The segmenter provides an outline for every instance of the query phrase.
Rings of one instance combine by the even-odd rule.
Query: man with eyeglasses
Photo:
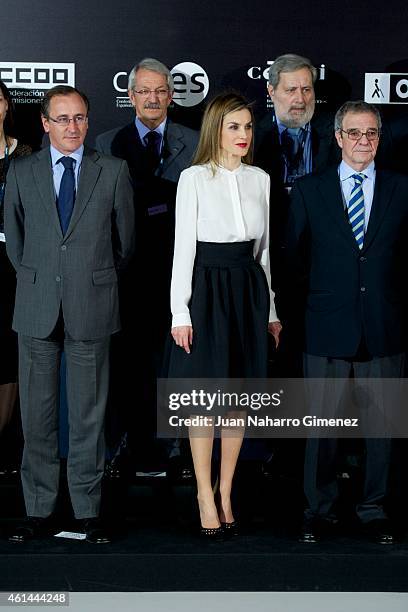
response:
[[[69,426],[69,450],[67,462],[68,485],[75,517],[79,520],[89,542],[101,544],[109,542],[109,536],[99,518],[105,456],[104,423],[109,381],[109,337],[120,329],[117,283],[117,271],[130,255],[133,246],[134,220],[132,187],[126,163],[100,154],[83,145],[87,133],[89,103],[85,95],[73,87],[57,86],[47,92],[41,106],[43,128],[49,136],[50,145],[39,152],[10,165],[5,202],[5,228],[8,254],[17,273],[17,288],[13,326],[19,337],[19,384],[22,421],[25,443],[21,472],[27,519],[10,537],[11,541],[20,543],[48,533],[58,494],[60,467],[58,443],[58,422],[59,374],[61,355],[65,351]]]
[[[335,401],[323,401],[312,388],[310,411],[317,416],[339,417],[339,404],[348,378],[398,378],[403,376],[405,343],[405,295],[408,237],[408,178],[376,167],[375,158],[380,138],[381,118],[375,106],[362,101],[344,103],[335,116],[335,136],[342,155],[341,164],[319,174],[298,179],[293,187],[286,245],[295,283],[296,271],[301,271],[306,295],[304,363],[305,377],[315,379],[337,379]],[[338,440],[333,438],[308,438],[306,446],[304,473],[304,489],[308,504],[304,517],[301,539],[305,543],[316,542],[324,529],[333,526],[337,521],[335,504],[338,498],[336,471]],[[363,489],[356,507],[356,512],[364,531],[378,543],[391,545],[394,539],[384,504],[388,488],[391,439],[365,437],[366,459]],[[382,405],[379,396],[374,401],[360,394],[359,405],[363,436]]]
[[[99,151],[127,160],[133,182],[136,223],[136,251],[132,263],[120,281],[121,310],[124,331],[114,339],[112,349],[116,365],[111,386],[112,412],[110,445],[113,451],[117,448],[122,434],[122,447],[127,430],[127,445],[131,448],[139,473],[164,469],[168,463],[166,455],[157,460],[164,446],[155,444],[156,378],[161,365],[164,342],[171,324],[169,302],[174,233],[175,196],[180,173],[190,165],[198,140],[198,132],[172,121],[168,116],[168,109],[172,99],[174,88],[172,76],[167,66],[154,58],[144,58],[131,69],[128,81],[128,94],[135,113],[134,119],[127,125],[99,135],[96,140],[96,147]],[[168,451],[173,472],[188,476],[187,465],[180,465],[179,449],[170,445]],[[136,369],[136,352],[145,367]],[[119,417],[123,423],[116,422]]]
[[[270,234],[271,258],[275,263],[271,272],[277,295],[277,307],[283,323],[282,335],[279,350],[276,356],[275,374],[283,376],[302,376],[302,360],[298,337],[302,333],[297,305],[293,299],[292,286],[282,264],[282,245],[289,207],[289,193],[298,178],[316,171],[321,171],[340,160],[332,128],[333,118],[332,113],[316,113],[315,84],[317,77],[317,70],[308,58],[292,53],[277,56],[269,70],[267,89],[274,108],[256,126],[254,142],[254,164],[267,171],[271,178]]]
[[[315,114],[315,94],[314,85],[317,79],[317,71],[309,59],[295,54],[285,54],[276,58],[269,70],[267,90],[273,104],[273,112],[268,114],[260,123],[255,133],[255,163],[269,173],[273,182],[280,183],[289,191],[296,179],[314,171],[320,171],[338,160],[332,128],[332,122],[329,114]]]
[[[269,69],[267,90],[274,107],[256,126],[254,140],[254,164],[265,170],[271,176],[270,221],[270,239],[271,261],[275,263],[271,268],[272,282],[276,292],[276,304],[283,327],[279,349],[271,348],[271,375],[286,377],[301,377],[303,373],[302,347],[303,323],[302,313],[290,275],[285,271],[283,243],[289,208],[289,193],[297,179],[314,171],[321,171],[341,160],[332,127],[333,115],[327,112],[316,112],[315,85],[318,74],[310,59],[293,53],[277,56]],[[275,440],[262,466],[262,472],[267,478],[278,472],[292,474],[300,470],[303,462],[303,444],[301,440]]]

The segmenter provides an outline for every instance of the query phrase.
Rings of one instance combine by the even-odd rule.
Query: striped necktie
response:
[[[363,249],[364,235],[364,197],[362,184],[366,176],[360,173],[356,173],[350,177],[355,181],[353,186],[348,204],[348,215],[350,224],[359,249]]]

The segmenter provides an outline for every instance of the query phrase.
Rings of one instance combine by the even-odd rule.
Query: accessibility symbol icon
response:
[[[379,80],[377,77],[374,82],[375,83],[375,87],[371,97],[374,98],[376,97],[380,99],[385,97],[379,85]]]
[[[365,90],[364,101],[377,104],[408,104],[408,73],[365,73]]]
[[[365,73],[365,90],[364,101],[377,104],[388,104],[390,101],[390,73]]]

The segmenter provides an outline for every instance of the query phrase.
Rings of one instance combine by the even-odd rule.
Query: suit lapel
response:
[[[313,171],[319,171],[323,167],[325,162],[327,161],[329,144],[330,144],[324,136],[320,134],[316,127],[312,127],[311,133],[312,143],[312,159]]]
[[[268,124],[263,127],[259,134],[259,147],[257,144],[257,154],[256,163],[259,163],[263,169],[267,170],[276,180],[283,181],[285,176],[285,165],[281,147],[277,123],[268,116]]]
[[[55,190],[53,181],[51,159],[49,147],[47,147],[36,154],[32,167],[34,176],[34,180],[41,197],[41,201],[49,218],[50,218],[58,233],[62,238],[62,232],[58,215]]]
[[[395,187],[395,179],[387,173],[377,169],[376,175],[373,199],[369,222],[364,240],[363,250],[369,247],[381,225],[384,216],[390,204],[392,194]]]
[[[71,234],[83,213],[91,196],[101,171],[101,166],[94,162],[99,158],[99,154],[89,149],[85,148],[81,166],[78,184],[78,189],[73,212],[65,237],[66,238]]]
[[[338,227],[349,241],[352,247],[358,251],[359,249],[347,217],[344,206],[337,166],[332,166],[329,170],[320,176],[319,189],[327,206],[327,210]]]
[[[169,120],[168,120],[164,136],[163,157],[163,166],[162,171],[165,172],[185,147],[183,140],[183,133],[180,128]]]
[[[284,157],[282,151],[282,147],[280,141],[278,125],[275,121],[272,126],[271,133],[271,147],[272,151],[276,151],[280,154],[271,162],[278,165],[279,169],[279,174],[283,182],[285,175],[285,164]]]
[[[341,151],[336,142],[333,127],[333,118],[315,114],[311,121],[312,153],[312,161],[313,171],[319,172],[323,171],[332,164],[339,164],[341,160]]]
[[[140,139],[140,137],[134,122],[128,125],[123,133],[123,138],[119,144],[120,156],[127,160],[129,166],[139,170],[142,158],[144,160],[144,147]]]

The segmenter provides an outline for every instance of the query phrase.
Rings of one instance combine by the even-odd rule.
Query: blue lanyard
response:
[[[0,206],[2,206],[4,202],[4,198],[6,185],[6,179],[9,163],[9,149],[7,145],[6,145],[5,149],[4,164],[4,180],[0,185]]]

